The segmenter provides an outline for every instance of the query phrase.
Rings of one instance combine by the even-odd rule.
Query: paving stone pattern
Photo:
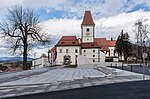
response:
[[[77,88],[79,88],[91,86],[101,85],[113,83],[126,82],[131,81],[142,80],[142,76],[141,74],[131,73],[123,70],[121,76],[120,73],[115,75],[114,74],[110,75],[106,75],[106,74],[101,72],[96,69],[84,68],[62,68],[52,69],[46,68],[48,69],[43,68],[45,69],[37,70],[39,71],[31,70],[30,73],[31,75],[29,77],[27,72],[21,72],[14,74],[16,76],[11,76],[12,77],[18,76],[21,79],[8,80],[5,82],[0,82],[0,98],[6,97],[17,96],[28,94],[40,93],[47,92],[62,90]],[[6,75],[10,75],[10,74],[2,75],[0,75],[0,76],[7,77]],[[148,76],[145,77],[148,79],[150,78],[149,76]],[[24,77],[22,78],[21,78],[22,76]]]

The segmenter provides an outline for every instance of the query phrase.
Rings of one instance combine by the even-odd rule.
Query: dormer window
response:
[[[89,28],[87,28],[86,31],[89,32]]]
[[[95,46],[93,44],[90,46]]]
[[[68,49],[66,49],[66,53],[68,53]]]
[[[60,53],[62,53],[62,49],[60,49]]]

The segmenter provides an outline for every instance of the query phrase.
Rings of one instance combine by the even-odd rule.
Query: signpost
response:
[[[144,52],[142,55],[143,61],[143,80],[145,80],[145,60],[148,56],[148,54]]]

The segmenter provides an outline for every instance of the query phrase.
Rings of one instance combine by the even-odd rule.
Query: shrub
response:
[[[0,66],[0,70],[4,71],[9,68],[6,66]]]
[[[113,58],[108,58],[104,60],[106,61],[104,62],[113,62]]]

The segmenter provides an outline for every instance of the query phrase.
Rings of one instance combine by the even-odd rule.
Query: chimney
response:
[[[113,41],[113,38],[111,36],[111,41]]]
[[[81,44],[81,38],[78,38],[79,44]]]

